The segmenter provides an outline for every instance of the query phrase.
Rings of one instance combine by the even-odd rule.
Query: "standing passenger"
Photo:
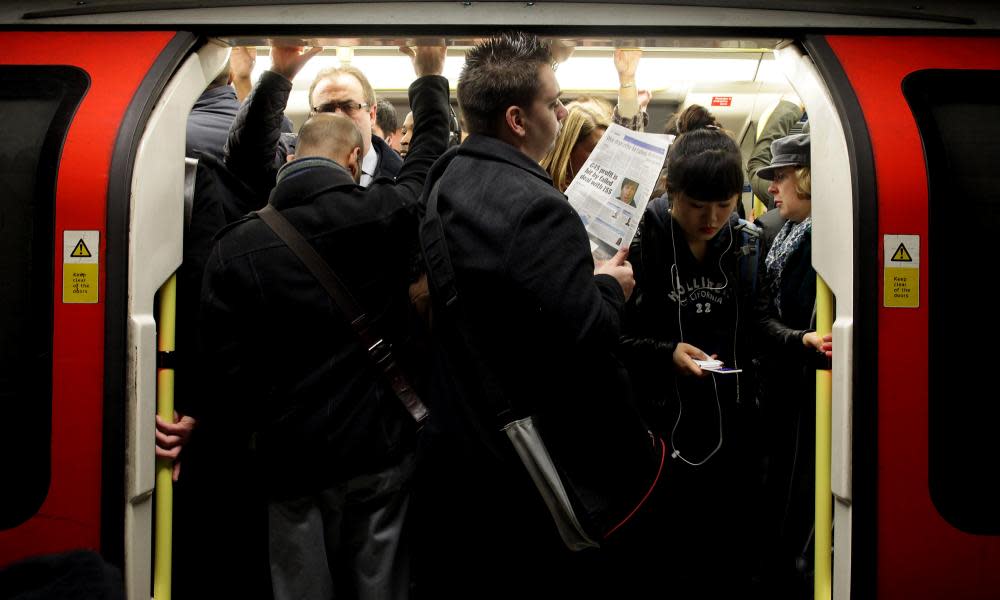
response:
[[[276,173],[295,152],[296,136],[282,132],[282,116],[292,89],[292,80],[311,57],[321,52],[322,48],[311,48],[300,55],[299,48],[272,46],[271,51],[272,66],[261,75],[255,88],[241,108],[230,131],[226,147],[226,166],[265,199],[274,186]],[[352,119],[362,134],[363,142],[361,187],[366,187],[379,177],[395,178],[403,161],[383,140],[372,133],[377,108],[374,90],[363,73],[354,66],[323,69],[316,76],[309,89],[310,113],[338,112]]]
[[[395,108],[391,102],[383,97],[377,100],[376,119],[372,127],[373,134],[383,139],[392,149],[398,153],[400,152],[400,140],[401,134],[397,114]]]
[[[743,183],[740,152],[734,141],[719,129],[694,130],[679,137],[669,149],[667,186],[671,207],[664,196],[649,203],[631,249],[637,288],[630,307],[623,349],[639,402],[654,431],[669,442],[671,480],[665,491],[663,542],[661,549],[664,598],[738,598],[748,590],[752,560],[747,531],[756,479],[750,439],[755,408],[748,372],[751,365],[746,332],[751,316],[751,284],[741,279],[740,246],[734,211]],[[743,369],[743,374],[715,374],[702,369],[694,360],[720,359],[727,367]]]
[[[268,494],[270,565],[276,599],[293,598],[406,599],[409,585],[409,556],[404,525],[409,505],[409,481],[413,466],[415,424],[345,316],[301,261],[263,222],[251,215],[220,233],[206,267],[202,301],[202,335],[215,381],[212,416],[243,432],[254,452],[258,474]],[[270,205],[289,220],[342,281],[371,319],[371,329],[398,346],[407,331],[409,273],[417,243],[417,202],[427,171],[447,145],[448,83],[442,76],[445,48],[418,48],[412,59],[418,79],[410,86],[410,102],[422,122],[397,180],[379,179],[366,190],[356,184],[361,174],[364,139],[349,119],[339,115],[315,114],[300,131],[299,157],[281,168]]]
[[[552,454],[575,485],[595,491],[587,503],[603,504],[602,488],[619,487],[633,509],[656,479],[660,450],[633,409],[627,375],[614,356],[622,313],[633,283],[625,249],[595,269],[582,221],[538,163],[552,146],[565,114],[548,47],[532,35],[516,33],[488,39],[469,51],[458,85],[458,99],[471,136],[449,155],[440,178],[428,181],[427,213],[422,224],[421,243],[429,265],[434,311],[434,334],[431,415],[423,433],[415,505],[422,511],[416,521],[422,529],[417,586],[430,598],[576,597],[595,593],[589,573],[576,563],[598,557],[572,555],[563,545],[546,505],[502,428],[496,403],[510,403],[519,416],[534,415]],[[438,257],[450,255],[457,303],[444,295]],[[578,511],[590,525],[598,522],[589,505]],[[605,582],[619,587],[632,582],[624,578]],[[618,533],[600,541],[613,545]],[[428,237],[432,227],[444,237]]]
[[[797,134],[778,139],[771,144],[772,164],[757,171],[759,177],[770,182],[768,189],[774,200],[775,208],[786,221],[774,239],[763,265],[757,311],[760,345],[761,398],[768,465],[765,483],[765,502],[768,510],[765,516],[767,592],[777,598],[804,598],[811,594],[813,554],[812,547],[814,515],[815,372],[817,368],[828,368],[826,358],[832,351],[831,338],[816,334],[816,273],[811,263],[811,187],[809,134]]]
[[[586,108],[575,106],[568,109],[568,114],[562,124],[554,146],[543,158],[540,164],[547,172],[558,190],[564,192],[577,174],[582,170],[593,150],[607,129],[609,124]]]

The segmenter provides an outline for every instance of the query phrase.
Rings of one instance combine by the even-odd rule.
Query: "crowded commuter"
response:
[[[543,158],[540,163],[552,179],[554,186],[560,191],[564,192],[576,174],[581,171],[594,148],[608,127],[608,123],[587,109],[577,106],[569,109],[566,117],[563,121],[554,146]]]
[[[723,129],[715,116],[703,106],[696,104],[692,104],[679,113],[675,113],[670,116],[664,126],[664,134],[678,136],[699,129]],[[664,160],[664,164],[651,197],[656,198],[663,196],[667,196],[667,205],[669,208],[669,197],[667,193],[667,164],[669,160],[669,154]],[[741,204],[737,201],[737,212],[742,218],[743,212]]]
[[[376,105],[376,119],[372,127],[373,134],[383,139],[392,149],[398,153],[400,152],[400,140],[401,134],[396,109],[390,101],[384,98],[379,98]]]
[[[234,594],[247,598],[271,598],[266,543],[266,512],[254,482],[246,451],[227,437],[228,429],[198,418],[213,399],[206,393],[212,377],[200,352],[198,316],[202,277],[215,234],[222,228],[263,204],[223,164],[224,146],[242,99],[247,94],[256,51],[251,48],[235,47],[226,66],[195,103],[187,121],[186,156],[197,161],[187,193],[183,259],[177,273],[177,299],[175,389],[176,423],[168,423],[157,416],[157,456],[174,460],[175,496],[174,505],[175,597],[182,599]],[[222,494],[244,499],[221,515],[205,508]]]
[[[768,167],[771,161],[771,146],[774,141],[790,134],[793,126],[802,118],[804,111],[797,98],[787,94],[781,98],[767,117],[757,137],[746,164],[746,171],[756,202],[760,202],[761,206],[755,209],[755,216],[774,208],[773,198],[769,190],[770,182],[759,175],[760,170]]]
[[[648,124],[649,116],[645,109],[652,97],[651,92],[647,91],[638,92],[636,85],[636,74],[642,53],[639,49],[625,49],[619,48],[614,51],[613,58],[619,82],[618,102],[614,108],[611,118],[614,123],[635,131],[644,131]]]
[[[223,157],[223,149],[231,126],[239,109],[242,100],[239,96],[240,88],[235,87],[237,82],[242,86],[248,81],[255,61],[248,59],[251,54],[244,48],[234,48],[226,65],[196,101],[188,117],[185,156],[197,158],[201,154],[210,154],[220,159]]]
[[[628,377],[614,356],[622,310],[634,284],[624,249],[609,261],[595,267],[583,223],[538,163],[551,148],[565,115],[549,49],[532,34],[510,33],[486,39],[468,52],[458,85],[458,98],[470,137],[443,157],[425,188],[426,212],[421,224],[421,243],[428,266],[434,310],[430,416],[422,434],[415,501],[420,529],[418,588],[427,598],[601,597],[601,585],[624,591],[637,582],[628,571],[610,573],[604,554],[613,554],[618,540],[646,530],[628,519],[629,513],[643,514],[642,500],[657,480],[662,445],[650,435],[632,404]],[[597,535],[601,548],[572,553],[505,430],[533,416],[553,458],[575,489],[591,491],[576,508],[579,520]]]
[[[815,455],[815,370],[829,367],[827,359],[832,355],[832,338],[816,333],[816,274],[811,262],[811,162],[809,133],[782,137],[771,143],[771,164],[755,173],[770,184],[768,190],[784,221],[761,265],[761,284],[757,300],[755,321],[758,331],[762,421],[767,462],[764,500],[765,580],[769,597],[797,599],[811,597],[812,587]]]
[[[658,550],[662,566],[662,596],[674,598],[739,598],[749,590],[751,570],[748,499],[754,497],[759,471],[753,442],[755,414],[748,332],[753,297],[751,277],[741,277],[744,245],[734,212],[743,183],[741,156],[734,140],[716,127],[683,133],[669,149],[667,187],[671,205],[662,197],[649,203],[629,254],[634,266],[636,289],[629,306],[621,351],[635,386],[637,399],[653,431],[668,441],[669,479],[663,503],[657,507],[667,521],[662,531],[664,543]],[[739,372],[717,373],[696,362],[714,359]]]
[[[259,195],[265,198],[274,186],[276,173],[295,152],[296,136],[281,133],[281,116],[287,104],[292,87],[292,80],[310,58],[321,52],[323,48],[313,47],[303,53],[289,51],[289,47],[271,46],[271,68],[263,73],[250,96],[241,108],[230,131],[226,147],[226,165]],[[362,133],[364,144],[360,186],[366,187],[378,177],[395,178],[403,161],[383,140],[372,133],[377,108],[374,90],[363,73],[355,67],[343,66],[320,70],[309,88],[310,113],[339,112],[352,119]]]
[[[267,495],[270,568],[275,598],[408,598],[410,581],[407,516],[416,424],[349,320],[301,259],[254,213],[221,232],[209,258],[203,286],[201,325],[208,365],[216,375],[211,389],[212,411],[206,418],[227,423],[252,449],[256,477]],[[430,166],[445,149],[448,135],[448,82],[443,77],[444,47],[409,50],[417,77],[410,87],[410,102],[421,124],[397,179],[378,178],[366,189],[359,186],[371,133],[357,128],[357,97],[333,91],[345,81],[321,77],[312,98],[337,105],[335,110],[317,110],[300,131],[296,158],[280,168],[268,209],[282,215],[335,274],[369,317],[368,329],[389,343],[397,360],[405,367],[411,259],[417,247],[417,201]],[[273,51],[275,72],[262,78],[262,85],[278,76],[287,82],[314,52],[282,47]]]
[[[409,146],[413,133],[414,122],[413,121],[413,112],[408,112],[408,113],[404,119],[400,129],[400,155],[405,158],[409,150]]]

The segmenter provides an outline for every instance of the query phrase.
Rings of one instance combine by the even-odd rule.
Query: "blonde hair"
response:
[[[553,181],[553,186],[564,192],[573,174],[569,173],[571,154],[576,145],[585,140],[597,129],[608,129],[609,123],[589,110],[579,106],[573,106],[564,120],[560,131],[553,147],[540,162],[541,167],[548,172]]]
[[[809,166],[802,166],[795,170],[796,181],[795,182],[795,190],[800,197],[811,200],[811,172]]]
[[[612,121],[614,108],[610,102],[602,97],[590,95],[584,95],[578,97],[573,101],[566,105],[567,109],[578,107],[588,110],[595,115],[602,121]]]

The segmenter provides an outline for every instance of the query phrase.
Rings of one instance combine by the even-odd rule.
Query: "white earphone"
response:
[[[673,449],[671,457],[678,458],[692,467],[697,467],[705,464],[721,449],[723,442],[722,412],[715,373],[711,373],[717,411],[719,439],[717,444],[709,454],[699,461],[692,461],[682,455],[675,442],[675,435],[681,421],[683,410],[683,401],[676,378],[674,382],[675,390],[678,400],[678,415],[670,434],[670,442]],[[673,252],[673,263],[671,267],[671,282],[672,288],[677,298],[677,317],[681,343],[685,342],[683,329],[680,292],[681,286],[674,229],[674,220],[671,214],[670,219],[671,241]],[[724,282],[721,287],[700,288],[715,291],[724,291],[728,286],[728,278],[722,266],[722,262],[732,248],[734,236],[731,218],[727,223],[730,236],[729,244],[725,251],[720,254],[718,266]],[[733,332],[733,368],[739,368],[736,357],[737,343],[737,334],[739,323],[739,299],[737,293],[733,303],[736,317]],[[736,373],[736,385],[737,403],[740,403],[740,393],[739,374]]]

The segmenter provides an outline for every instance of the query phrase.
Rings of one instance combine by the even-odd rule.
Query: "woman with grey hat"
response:
[[[822,337],[815,332],[816,273],[811,264],[811,205],[810,134],[785,136],[773,142],[771,164],[757,171],[758,176],[771,182],[768,189],[785,223],[775,238],[761,267],[761,282],[756,303],[756,315],[760,392],[767,470],[765,484],[765,574],[771,598],[803,598],[811,594],[812,585],[815,406],[815,368],[826,368],[833,349],[830,336]]]

